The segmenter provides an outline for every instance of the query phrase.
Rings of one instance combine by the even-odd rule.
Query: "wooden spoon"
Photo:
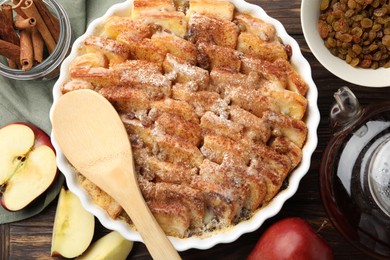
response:
[[[92,90],[75,90],[60,97],[52,112],[52,122],[54,135],[62,151],[71,164],[83,175],[116,200],[122,206],[133,222],[141,235],[150,253],[154,259],[180,259],[180,257],[153,216],[144,200],[138,185],[134,169],[131,146],[125,128],[118,114],[113,107],[103,96]]]

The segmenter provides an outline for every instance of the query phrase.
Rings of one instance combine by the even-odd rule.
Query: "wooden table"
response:
[[[328,112],[333,100],[333,93],[340,87],[345,85],[350,87],[363,105],[389,99],[390,88],[381,88],[377,89],[360,87],[339,79],[326,70],[316,59],[312,54],[305,41],[302,31],[300,20],[300,0],[253,0],[248,2],[257,4],[263,7],[269,15],[279,20],[285,27],[290,35],[297,40],[304,55],[312,67],[312,75],[319,92],[318,104],[321,115],[321,120],[318,131],[319,142],[312,159],[310,170],[302,180],[298,191],[291,199],[287,201],[278,215],[266,221],[261,228],[254,232],[242,236],[234,243],[218,245],[206,251],[191,249],[180,254],[185,259],[243,259],[249,253],[264,230],[277,220],[287,217],[296,216],[306,219],[314,229],[318,229],[326,220],[328,224],[321,230],[320,235],[331,245],[336,259],[369,259],[345,240],[329,222],[321,202],[319,191],[319,169],[322,153],[331,135],[328,125]],[[56,205],[56,200],[40,214],[27,220],[16,223],[0,225],[0,259],[51,259],[50,252],[52,229]],[[128,259],[151,259],[144,245],[140,243],[136,243]],[[95,239],[109,232],[97,222]]]

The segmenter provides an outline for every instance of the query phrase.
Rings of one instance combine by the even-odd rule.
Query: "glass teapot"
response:
[[[362,250],[367,254],[377,258],[389,259],[390,255],[390,102],[384,102],[362,108],[355,96],[349,88],[343,87],[337,91],[334,95],[336,101],[330,110],[330,121],[334,134],[330,140],[323,154],[320,178],[321,195],[324,206],[332,223],[353,245]]]

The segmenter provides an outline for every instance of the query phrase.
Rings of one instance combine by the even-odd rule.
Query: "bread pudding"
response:
[[[118,112],[126,128],[131,145],[140,189],[151,211],[166,234],[177,237],[206,236],[217,230],[223,230],[251,217],[256,211],[269,203],[288,183],[286,178],[301,161],[308,130],[305,121],[308,85],[295,70],[290,61],[292,49],[280,40],[273,25],[246,13],[239,12],[230,1],[193,0],[134,0],[131,10],[124,16],[111,15],[93,35],[88,36],[69,66],[70,80],[61,86],[62,93],[86,88],[95,90],[109,100]],[[111,198],[83,176],[79,175],[79,181],[95,203],[104,209],[113,218],[131,221],[119,205]]]

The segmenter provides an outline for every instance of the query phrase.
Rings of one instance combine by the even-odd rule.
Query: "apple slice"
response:
[[[47,134],[37,127],[26,123],[17,122],[6,126],[0,129],[0,181],[1,205],[6,209],[12,211],[21,210],[27,206],[46,190],[53,182],[57,174],[56,157],[53,147]]]
[[[87,249],[91,242],[94,234],[95,222],[94,216],[84,209],[79,198],[70,191],[63,188],[61,190],[58,201],[53,228],[51,250],[51,256],[60,256],[68,258],[73,258],[79,256]]]
[[[133,241],[126,240],[125,238],[116,231],[112,231],[95,242],[90,246],[84,254],[77,258],[77,260],[89,260],[102,259],[123,260],[127,258],[133,247]]]

